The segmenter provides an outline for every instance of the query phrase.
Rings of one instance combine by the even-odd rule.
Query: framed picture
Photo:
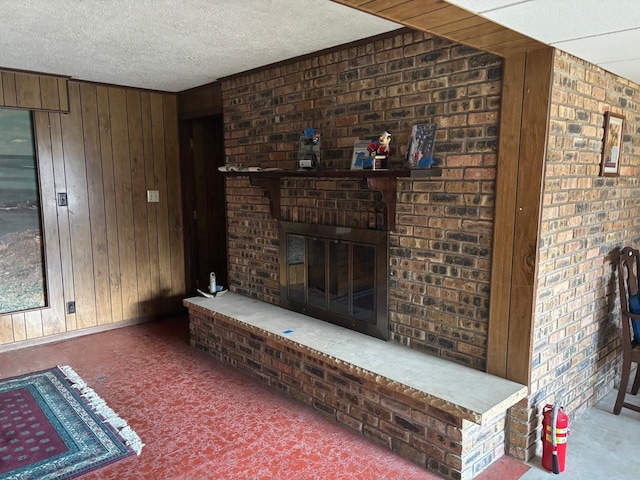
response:
[[[371,163],[372,159],[368,150],[368,147],[371,142],[370,140],[356,140],[354,143],[353,158],[352,156],[351,170],[360,170],[367,166],[366,163]]]
[[[625,117],[609,111],[605,113],[605,119],[603,145],[600,176],[618,176],[620,169],[620,158],[622,150],[622,146],[624,123]]]
[[[407,146],[406,163],[409,169],[429,168],[435,163],[432,157],[434,149],[437,130],[437,123],[422,123],[413,125]]]

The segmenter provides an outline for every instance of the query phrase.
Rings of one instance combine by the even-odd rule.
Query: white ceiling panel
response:
[[[470,11],[484,13],[495,9],[517,4],[525,3],[529,3],[535,0],[456,0],[450,1],[448,0],[448,3],[457,5]]]
[[[544,43],[558,48],[635,82],[640,84],[640,77],[632,65],[640,59],[640,1],[636,0],[527,0],[523,1],[489,0],[447,0],[447,2],[459,6]]]
[[[555,43],[554,45],[558,48],[581,58],[586,59],[595,64],[601,64],[615,62],[621,62],[627,60],[640,59],[640,49],[637,47],[630,49],[625,47],[619,48],[623,45],[628,45],[632,42],[637,42],[640,37],[640,27],[636,29],[614,33],[604,34],[592,37]],[[640,46],[638,43],[634,44]]]
[[[600,65],[602,68],[627,79],[640,79],[640,58],[635,60],[626,60],[618,62],[605,62]],[[636,83],[640,83],[637,80]]]
[[[508,26],[513,29],[549,44],[570,39],[576,39],[599,35],[614,31],[622,31],[635,28],[640,24],[640,2],[636,0],[611,0],[607,1],[599,0],[534,0],[529,2],[521,3],[490,11],[483,15],[497,23]]]

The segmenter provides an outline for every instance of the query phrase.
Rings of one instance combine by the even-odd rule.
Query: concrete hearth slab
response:
[[[189,308],[196,306],[257,328],[288,341],[293,342],[412,389],[423,393],[443,410],[454,410],[460,417],[484,426],[494,417],[505,411],[527,395],[527,388],[523,385],[396,344],[371,337],[273,305],[230,292],[213,298],[195,297],[184,300],[184,304]]]

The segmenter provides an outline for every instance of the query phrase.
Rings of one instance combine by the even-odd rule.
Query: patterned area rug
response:
[[[106,405],[104,401],[68,366],[61,366],[56,368],[12,378],[0,380],[0,480],[54,480],[74,478],[135,453],[139,454],[143,445],[136,433]]]

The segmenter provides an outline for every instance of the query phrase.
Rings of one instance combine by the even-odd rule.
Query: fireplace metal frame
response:
[[[389,232],[383,231],[279,221],[279,232],[280,306],[295,311],[381,339],[388,340],[389,334],[388,309],[389,242]],[[348,315],[329,309],[330,279],[329,262],[325,262],[325,308],[308,303],[308,266],[307,257],[308,239],[325,241],[325,258],[328,258],[327,252],[330,243],[343,243],[355,248],[359,245],[372,247],[374,251],[374,310],[375,324],[363,321]],[[305,301],[300,301],[289,296],[289,287],[287,258],[289,234],[305,237],[304,274]],[[349,290],[353,295],[354,287],[352,274],[349,278]]]

